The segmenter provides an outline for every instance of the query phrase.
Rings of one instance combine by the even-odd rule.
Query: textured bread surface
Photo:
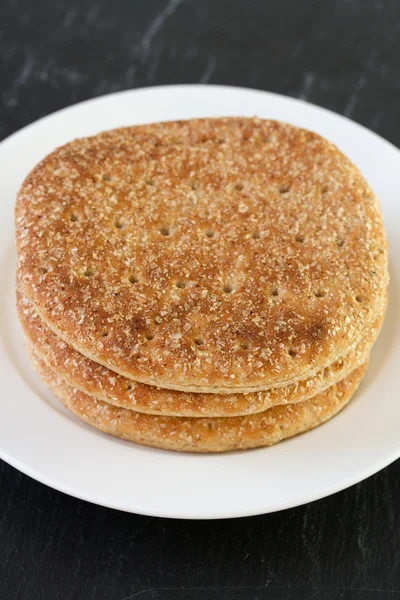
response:
[[[19,259],[18,270],[23,290],[47,325],[69,344],[88,357],[133,380],[157,386],[196,392],[253,392],[309,378],[345,355],[379,316],[387,284],[387,247],[378,201],[356,167],[335,146],[314,133],[282,123],[244,118],[225,118],[162,123],[125,128],[74,141],[48,155],[28,176],[19,191],[16,208],[16,235]]]
[[[34,351],[52,370],[63,378],[71,385],[88,394],[113,405],[151,414],[198,417],[235,416],[260,412],[276,405],[294,403],[305,400],[314,396],[340,380],[366,361],[373,343],[379,331],[383,318],[384,310],[379,316],[373,327],[365,331],[361,340],[354,349],[312,378],[269,390],[243,394],[220,394],[184,392],[158,388],[133,381],[113,372],[89,359],[64,342],[47,327],[28,300],[17,290],[17,307],[20,320],[29,345]]]
[[[43,362],[32,354],[33,365],[55,396],[72,412],[80,419],[106,433],[141,444],[171,450],[198,452],[218,452],[272,445],[285,439],[314,428],[332,417],[342,409],[355,392],[366,370],[366,364],[358,368],[345,378],[311,400],[291,405],[274,407],[264,412],[249,416],[218,418],[203,418],[171,417],[150,415],[112,406],[107,403],[93,398],[70,385]]]

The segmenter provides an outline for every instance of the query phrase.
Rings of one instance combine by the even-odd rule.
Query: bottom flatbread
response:
[[[98,400],[73,387],[32,353],[32,358],[34,367],[55,396],[73,413],[80,419],[105,433],[141,444],[169,450],[193,452],[219,452],[272,445],[322,424],[336,414],[348,403],[365,374],[367,363],[357,368],[345,378],[309,400],[291,405],[273,407],[263,412],[247,416],[207,418],[171,417],[151,415],[113,406],[103,401]]]

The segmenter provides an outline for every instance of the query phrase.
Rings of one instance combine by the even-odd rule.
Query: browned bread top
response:
[[[43,319],[62,338],[84,354],[126,376],[149,384],[185,390],[231,392],[264,389],[310,376],[345,353],[380,311],[387,284],[387,248],[378,202],[357,169],[337,148],[316,134],[279,122],[240,118],[226,118],[163,123],[121,129],[74,141],[54,151],[31,172],[19,191],[16,209],[16,227],[20,277],[24,290]]]

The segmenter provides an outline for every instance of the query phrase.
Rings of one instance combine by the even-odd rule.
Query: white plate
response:
[[[21,471],[54,488],[97,504],[142,514],[180,518],[220,518],[252,515],[284,509],[318,499],[343,489],[373,474],[400,456],[400,330],[399,299],[400,263],[400,153],[395,147],[364,128],[338,115],[297,100],[259,91],[215,86],[168,86],[119,93],[82,103],[51,115],[25,128],[0,144],[1,186],[0,219],[1,228],[0,249],[1,302],[0,315],[0,456]],[[76,420],[59,405],[33,372],[26,357],[14,306],[14,282],[13,209],[16,192],[25,175],[43,156],[55,147],[72,139],[113,127],[162,120],[221,115],[245,115],[279,119],[316,131],[332,141],[358,165],[381,200],[391,249],[391,278],[389,306],[384,328],[374,350],[369,372],[356,397],[342,413],[320,428],[271,448],[217,455],[180,454],[142,447],[106,436]]]

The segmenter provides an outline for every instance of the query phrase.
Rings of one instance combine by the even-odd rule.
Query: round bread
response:
[[[372,328],[365,331],[360,341],[353,350],[309,379],[296,382],[283,387],[251,393],[222,394],[186,392],[157,388],[133,381],[113,372],[81,354],[63,341],[47,327],[27,299],[17,290],[17,309],[28,345],[37,357],[41,358],[52,370],[74,387],[96,398],[117,406],[141,412],[169,416],[209,417],[246,415],[264,411],[273,406],[294,403],[311,398],[340,380],[366,361],[383,319],[383,311]]]
[[[165,449],[192,452],[217,452],[273,445],[285,439],[314,428],[332,417],[342,409],[355,392],[366,370],[366,364],[358,368],[344,379],[310,400],[292,405],[274,407],[264,412],[249,416],[218,418],[200,418],[170,417],[150,415],[112,406],[107,403],[95,399],[71,386],[61,377],[53,372],[44,362],[32,355],[34,367],[56,397],[72,412],[80,419],[106,433],[141,444]]]
[[[278,122],[243,118],[224,118],[162,123],[119,129],[76,141],[54,151],[31,172],[19,191],[16,208],[16,230],[20,277],[25,292],[49,327],[83,354],[129,378],[160,387],[199,392],[250,392],[309,378],[343,356],[379,314],[387,284],[387,247],[378,201],[358,170],[335,146],[314,133]]]

